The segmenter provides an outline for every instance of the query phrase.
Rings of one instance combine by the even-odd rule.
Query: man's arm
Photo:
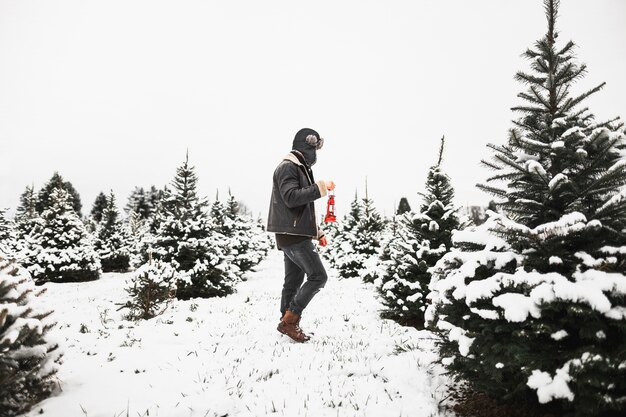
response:
[[[318,181],[314,184],[305,187],[301,187],[298,178],[298,166],[291,164],[284,164],[277,169],[275,175],[278,188],[281,195],[288,208],[293,208],[305,205],[318,199],[327,194],[327,189],[324,181]]]

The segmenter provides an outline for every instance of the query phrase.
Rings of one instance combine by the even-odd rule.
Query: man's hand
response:
[[[319,240],[319,242],[320,246],[325,247],[327,246],[328,242],[326,237],[324,236],[322,236]]]
[[[335,183],[331,180],[327,181],[325,181],[326,187],[329,191],[331,191],[335,189]]]

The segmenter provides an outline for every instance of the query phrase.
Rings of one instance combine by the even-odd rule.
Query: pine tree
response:
[[[130,256],[129,264],[132,269],[137,269],[149,259],[149,253],[153,244],[155,237],[150,231],[150,224],[149,220],[143,219],[140,218],[139,214],[131,210],[128,214],[125,224],[124,223],[125,234],[128,238],[128,245]]]
[[[159,192],[151,193],[150,202],[152,209],[152,213],[148,219],[149,225],[149,230],[152,235],[156,234],[160,226],[160,224],[167,212],[165,208],[165,204],[172,198],[172,194],[168,187],[164,186],[163,190],[157,190]]]
[[[230,240],[229,246],[231,247],[234,258],[233,262],[238,268],[241,274],[245,273],[261,262],[267,255],[272,245],[268,236],[264,229],[260,224],[250,217],[240,212],[240,204],[229,190],[229,197],[224,208],[225,210],[225,216],[228,221],[230,230],[225,233]]]
[[[226,238],[230,238],[234,235],[233,225],[233,221],[226,211],[226,207],[219,199],[219,194],[216,194],[216,199],[211,205],[210,212],[210,216],[212,220],[213,230],[221,234]]]
[[[7,217],[7,209],[0,208],[0,242],[11,239],[12,228],[13,229],[11,221]]]
[[[157,210],[160,201],[162,201],[166,196],[168,192],[167,187],[162,188],[164,189],[159,189],[153,185],[152,185],[147,193],[147,200],[150,210],[149,216],[153,216]]]
[[[327,223],[323,220],[324,216],[323,215],[319,227],[324,233],[328,243],[327,247],[317,247],[322,257],[328,261],[331,267],[335,267],[339,253],[339,249],[341,245],[341,236],[342,238],[340,221]]]
[[[275,246],[275,238],[273,234],[267,232],[265,226],[265,219],[259,216],[255,221],[251,216],[248,210],[241,211],[241,215],[252,225],[252,233],[251,246],[259,256],[256,264],[260,263],[263,259],[267,257],[270,252]],[[241,201],[238,206],[242,207]]]
[[[128,197],[128,201],[125,207],[125,210],[127,213],[134,212],[138,215],[140,219],[148,219],[153,215],[155,210],[155,206],[151,200],[152,194],[147,194],[143,187],[135,187],[135,188]]]
[[[444,146],[444,140],[442,137],[438,162],[429,169],[424,193],[420,193],[423,200],[418,214],[401,216],[398,238],[391,243],[389,249],[389,259],[385,273],[376,283],[385,308],[381,316],[418,326],[423,326],[426,297],[431,277],[430,269],[452,246],[451,236],[453,231],[460,228],[460,222],[457,214],[458,210],[453,203],[454,191],[450,183],[450,179],[441,169]]]
[[[91,213],[91,217],[95,220],[96,223],[100,223],[102,221],[103,213],[106,208],[108,203],[106,195],[101,191],[96,198],[92,207]]]
[[[52,393],[56,384],[54,378],[61,355],[57,345],[46,340],[50,329],[56,324],[50,320],[51,311],[42,311],[38,304],[37,299],[46,289],[35,292],[33,282],[14,264],[9,262],[0,255],[0,415],[9,417],[23,414]]]
[[[130,297],[130,300],[123,304],[123,308],[128,308],[129,312],[126,317],[131,320],[149,319],[161,314],[165,311],[176,292],[176,285],[178,273],[170,264],[156,260],[148,262],[142,266],[133,274],[133,278],[128,284],[126,291]]]
[[[227,211],[227,215],[230,219],[234,221],[240,214],[240,205],[231,192],[230,188],[229,191],[229,198],[226,205]]]
[[[26,186],[25,191],[21,194],[20,199],[20,203],[17,209],[16,214],[16,220],[21,220],[22,218],[26,218],[31,219],[37,216],[37,196],[34,191],[34,186]]]
[[[350,212],[346,216],[343,222],[343,231],[346,232],[352,231],[357,225],[361,219],[363,208],[362,210],[362,205],[361,201],[358,197],[358,193],[355,191],[355,197],[351,204]]]
[[[32,186],[27,186],[25,190],[20,197],[20,203],[17,209],[15,220],[15,237],[16,241],[15,250],[15,256],[20,259],[24,256],[23,252],[27,249],[27,238],[36,225],[41,222],[36,207],[37,197]]]
[[[380,215],[375,208],[372,201],[369,197],[366,182],[366,194],[358,207],[354,205],[348,218],[348,223],[344,228],[344,232],[342,237],[341,252],[337,261],[337,265],[341,277],[346,278],[361,276],[361,272],[366,271],[371,267],[370,263],[376,263],[381,253],[381,233],[385,227],[385,223]],[[367,282],[373,281],[373,277],[366,274],[362,278]],[[355,216],[360,214],[356,223],[350,231],[350,222],[356,220]]]
[[[406,197],[402,197],[398,206],[396,213],[397,215],[401,215],[408,212],[411,212],[411,208],[409,203]]]
[[[61,188],[65,190],[69,193],[69,198],[72,205],[73,209],[78,216],[81,217],[81,212],[82,206],[79,195],[73,186],[69,181],[65,181],[61,175],[56,171],[51,178],[39,192],[36,202],[36,208],[38,213],[41,214],[52,205],[51,195],[56,188]]]
[[[8,258],[14,258],[16,250],[17,239],[14,222],[7,218],[7,209],[0,208],[0,253],[4,253]]]
[[[502,213],[491,213],[486,224],[463,236],[464,245],[443,258],[431,284],[433,305],[428,310],[429,320],[442,336],[442,353],[453,359],[447,362],[451,371],[468,380],[474,388],[498,397],[534,399],[551,407],[561,407],[579,416],[618,416],[626,412],[626,370],[624,366],[626,347],[626,171],[623,155],[626,150],[626,136],[617,121],[596,122],[592,113],[580,105],[588,97],[601,89],[604,84],[572,97],[573,83],[585,74],[587,68],[574,62],[573,41],[557,48],[555,25],[559,1],[545,0],[548,28],[547,34],[525,53],[531,64],[532,73],[519,72],[515,77],[529,88],[518,96],[527,103],[513,108],[520,116],[505,145],[490,145],[494,159],[483,163],[495,173],[482,188],[497,197]]]
[[[58,188],[52,191],[49,200],[49,206],[38,219],[30,233],[26,238],[27,249],[24,254],[23,264],[34,279],[39,284],[49,281],[57,282],[84,281],[96,279],[100,276],[100,262],[94,250],[92,241],[84,225],[72,208],[69,192],[62,188]]]
[[[197,178],[193,167],[189,165],[187,157],[184,164],[178,168],[172,184],[172,191],[162,203],[162,214],[159,221],[159,227],[154,240],[154,257],[171,264],[182,274],[177,283],[177,297],[182,300],[194,297],[205,297],[222,296],[232,293],[237,279],[229,255],[229,249],[223,235],[214,231],[211,219],[206,212],[207,202],[197,196]]]
[[[329,243],[327,247],[321,251],[322,255],[326,258],[333,267],[338,267],[340,260],[343,258],[344,254],[352,251],[351,242],[348,242],[348,237],[353,235],[353,231],[356,227],[361,217],[362,209],[361,202],[358,197],[358,193],[355,191],[355,196],[352,202],[350,211],[342,218],[341,222],[327,224],[323,224],[322,228],[327,236]]]
[[[130,265],[130,237],[119,216],[114,193],[111,191],[108,197],[106,197],[106,204],[101,215],[101,219],[96,228],[96,236],[95,247],[101,262],[103,272],[123,272],[127,271]]]

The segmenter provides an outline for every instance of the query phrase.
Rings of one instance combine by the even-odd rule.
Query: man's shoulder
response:
[[[298,166],[292,161],[288,159],[283,159],[277,166],[275,170],[275,174],[282,172],[297,172],[298,168]]]

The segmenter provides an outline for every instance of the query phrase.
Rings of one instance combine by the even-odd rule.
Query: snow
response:
[[[539,307],[531,297],[528,297],[521,294],[513,293],[506,293],[498,296],[494,297],[492,302],[495,307],[499,307],[503,309],[505,319],[511,322],[521,322],[525,321],[529,314],[536,318],[540,317],[540,311]]]
[[[561,185],[561,183],[565,183],[569,181],[569,178],[564,174],[560,173],[556,175],[555,175],[553,179],[549,182],[549,186],[550,190],[554,190],[557,186]]]
[[[588,152],[585,150],[581,148],[579,149],[577,149],[576,152],[577,155],[582,158],[586,158],[588,156]]]
[[[551,144],[551,148],[554,149],[561,149],[565,147],[565,143],[562,141],[555,141]]]
[[[567,331],[563,330],[560,330],[556,332],[552,334],[551,333],[551,338],[557,341],[561,340],[568,336],[569,335]]]
[[[584,134],[580,131],[583,129],[579,126],[575,126],[565,131],[561,136],[562,138],[566,139],[571,136],[574,135],[575,138],[582,137],[580,136],[584,137]]]
[[[604,262],[602,259],[596,259],[587,253],[585,252],[579,251],[574,254],[574,256],[582,261],[585,266],[592,268],[601,266]]]
[[[569,362],[562,368],[558,370],[553,378],[549,373],[536,370],[533,371],[526,384],[531,388],[537,390],[537,395],[540,403],[544,404],[549,402],[553,399],[565,398],[571,401],[574,399],[574,395],[567,384],[571,379],[567,371],[569,368]]]
[[[622,159],[624,158],[620,159],[607,170],[607,173],[611,173],[611,172],[620,170],[625,169],[626,169],[626,159]]]
[[[563,262],[561,258],[557,256],[551,256],[549,259],[549,263],[553,265],[563,264]]]
[[[304,312],[301,325],[306,331],[315,333],[312,340],[304,344],[295,343],[275,330],[280,315],[278,307],[283,273],[282,253],[274,250],[245,281],[238,284],[236,293],[222,298],[174,301],[163,315],[147,321],[134,322],[123,320],[117,305],[125,300],[124,283],[131,274],[105,273],[100,280],[81,283],[45,283],[44,304],[55,310],[53,317],[59,324],[49,332],[63,342],[65,355],[58,373],[63,389],[33,409],[27,416],[48,416],[87,415],[91,417],[109,417],[113,415],[188,416],[359,416],[444,416],[438,404],[446,395],[447,379],[440,374],[444,370],[435,364],[437,357],[434,336],[430,332],[399,326],[396,322],[379,319],[380,306],[373,287],[358,280],[339,280],[335,271],[329,270],[329,282]]]
[[[462,242],[471,242],[480,245],[485,246],[485,250],[495,250],[507,247],[507,244],[505,240],[491,233],[485,228],[466,228],[466,229],[454,231],[452,238],[453,243],[458,244]]]
[[[599,212],[601,212],[616,205],[621,204],[625,199],[626,201],[626,187],[624,187],[607,201],[606,201],[598,211]]]
[[[459,327],[455,326],[448,322],[441,319],[437,321],[437,327],[443,330],[448,330],[448,339],[451,341],[457,341],[459,348],[459,352],[462,356],[466,356],[469,354],[469,350],[475,339],[467,336],[467,332]]]
[[[521,150],[515,150],[514,154],[516,158],[516,162],[520,163],[525,162],[531,160],[539,160],[540,157],[537,155],[530,154]]]
[[[551,126],[553,129],[559,127],[563,126],[567,124],[566,118],[564,117],[558,117],[560,118],[555,118],[552,122]]]
[[[543,166],[538,162],[534,160],[531,160],[526,163],[526,167],[527,169],[530,173],[534,173],[542,177],[546,177],[548,175],[547,174]]]
[[[25,328],[36,331],[37,334],[41,334],[43,330],[43,326],[42,322],[38,319],[34,318],[27,318],[19,317],[15,319],[12,325],[5,329],[6,335],[0,342],[2,344],[8,343],[9,344],[15,343],[20,334]]]
[[[536,318],[540,317],[540,307],[542,303],[558,300],[588,304],[593,309],[610,318],[619,319],[626,313],[626,309],[618,306],[614,308],[605,293],[616,295],[626,295],[626,281],[621,273],[611,273],[592,269],[582,272],[578,271],[572,275],[573,281],[558,273],[541,273],[534,271],[530,272],[519,270],[512,274],[506,273],[497,273],[485,279],[472,281],[465,285],[465,278],[472,277],[477,266],[486,262],[489,258],[482,252],[464,253],[465,263],[443,280],[431,282],[431,288],[441,295],[454,288],[453,295],[456,299],[465,298],[465,302],[469,306],[478,300],[488,298],[512,285],[517,286],[524,285],[532,288],[528,296],[514,292],[497,295],[492,300],[493,305],[501,309],[506,320],[513,322],[523,322],[529,315]],[[505,253],[491,253],[490,255],[505,255]],[[480,315],[484,318],[490,318],[489,315]]]
[[[600,252],[612,255],[621,254],[623,255],[626,254],[626,246],[619,247],[605,246],[601,248],[600,247]]]

